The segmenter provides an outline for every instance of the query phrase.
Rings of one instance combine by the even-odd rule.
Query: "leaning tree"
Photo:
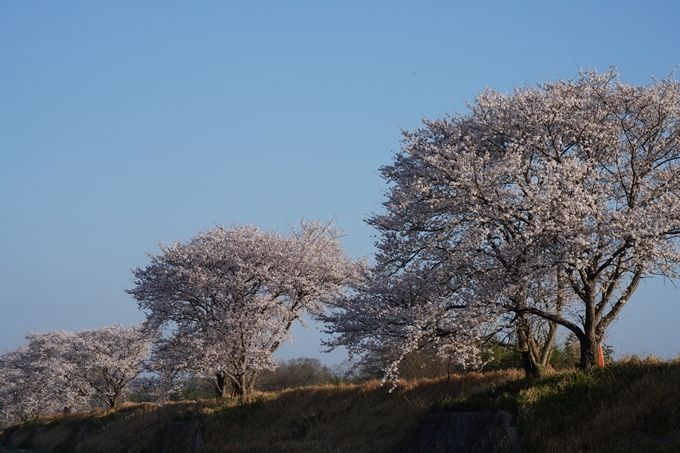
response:
[[[471,112],[425,122],[423,128],[404,132],[403,146],[391,165],[380,169],[389,186],[383,212],[367,220],[379,230],[377,263],[392,276],[421,262],[452,270],[448,278],[460,280],[454,270],[462,267],[473,268],[459,289],[469,299],[503,310],[519,332],[538,321],[561,325],[572,332],[580,342],[580,367],[587,370],[597,363],[597,351],[610,324],[614,321],[643,278],[653,275],[678,277],[680,220],[680,86],[673,77],[639,87],[620,82],[614,70],[603,73],[581,71],[576,78],[517,88],[509,95],[486,89],[468,106]],[[442,291],[449,291],[451,285],[445,278]]]
[[[177,241],[171,246],[160,244],[162,254],[149,256],[152,262],[148,266],[134,270],[136,287],[127,292],[135,297],[152,327],[170,332],[154,346],[153,366],[160,374],[172,378],[192,376],[205,378],[212,384],[218,397],[225,397],[230,386],[237,395],[247,395],[252,389],[258,371],[275,368],[276,363],[271,356],[283,342],[292,341],[289,331],[296,320],[304,323],[304,314],[319,315],[324,309],[324,300],[337,296],[357,270],[357,265],[343,250],[339,241],[341,234],[330,223],[304,222],[286,236],[251,226],[218,227],[202,232],[186,243]]]

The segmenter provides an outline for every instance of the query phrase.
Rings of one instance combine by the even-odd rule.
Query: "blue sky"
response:
[[[673,0],[564,2],[527,1],[363,2],[1,2],[0,12],[0,353],[20,346],[26,331],[75,330],[143,320],[143,315],[124,290],[133,286],[131,269],[147,264],[146,252],[158,253],[157,242],[189,239],[202,229],[232,222],[282,230],[304,218],[327,220],[338,214],[337,225],[346,231],[345,247],[355,258],[372,254],[372,230],[362,220],[380,209],[384,185],[377,172],[400,147],[400,129],[414,129],[424,119],[465,110],[465,103],[487,85],[502,91],[543,79],[572,78],[580,68],[605,70],[616,63],[622,80],[640,85],[666,76],[680,65],[680,3]],[[680,350],[680,292],[670,282],[654,279],[643,284],[611,330],[609,342],[617,353],[655,354],[673,358]],[[282,347],[279,357],[316,356],[328,364],[342,361],[342,353],[320,356],[316,329],[294,331],[298,343]]]

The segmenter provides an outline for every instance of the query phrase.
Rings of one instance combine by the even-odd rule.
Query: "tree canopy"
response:
[[[469,106],[469,113],[424,122],[423,128],[404,132],[402,150],[380,172],[389,185],[383,212],[372,216],[367,222],[379,230],[377,258],[370,285],[339,304],[343,307],[329,321],[337,336],[334,345],[365,346],[384,342],[386,328],[390,343],[404,352],[447,337],[444,325],[456,322],[458,336],[471,334],[484,325],[479,317],[480,305],[487,306],[485,322],[517,331],[518,326],[555,323],[571,331],[581,344],[580,368],[587,369],[597,363],[597,346],[643,278],[653,275],[678,277],[680,218],[680,86],[672,77],[639,87],[620,82],[614,70],[603,73],[581,71],[576,78],[521,87],[506,95],[487,88]],[[402,310],[404,290],[393,282],[411,280],[415,277],[429,282],[425,293],[413,293],[411,304],[419,310],[418,318]],[[398,318],[387,321],[380,312],[389,312]],[[364,311],[367,296],[375,302]],[[472,335],[473,342],[484,339],[484,335]],[[408,328],[410,335],[396,334]],[[444,298],[445,304],[432,302]]]
[[[171,329],[171,333],[156,344],[153,360],[154,367],[168,376],[200,376],[210,380],[219,396],[225,396],[229,383],[236,394],[245,395],[250,391],[258,371],[273,368],[276,363],[272,356],[282,342],[293,341],[288,332],[295,321],[304,322],[304,314],[319,315],[324,309],[324,301],[341,293],[345,284],[357,271],[357,265],[342,249],[339,241],[340,233],[330,224],[304,222],[287,236],[250,226],[219,227],[202,232],[186,243],[177,241],[171,246],[161,245],[162,255],[150,255],[151,265],[134,270],[136,287],[128,291],[138,300],[140,309],[145,310],[150,327]]]
[[[59,331],[27,333],[25,346],[0,356],[0,424],[19,421],[54,412],[85,408],[96,402],[110,408],[115,407],[127,385],[141,374],[149,354],[153,334],[142,323],[125,328],[118,325],[74,332]]]

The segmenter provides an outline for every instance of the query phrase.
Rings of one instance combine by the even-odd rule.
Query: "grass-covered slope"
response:
[[[667,362],[648,360],[619,363],[591,374],[573,374],[560,378],[547,379],[522,392],[518,399],[520,425],[525,433],[525,441],[532,451],[559,452],[594,451],[601,452],[680,452],[680,361]]]
[[[483,374],[473,373],[436,379],[405,382],[394,390],[375,382],[307,387],[274,393],[259,393],[247,402],[232,399],[219,403],[211,401],[172,403],[162,406],[150,404],[127,404],[113,411],[71,414],[28,423],[7,429],[2,438],[4,443],[53,450],[118,453],[154,452],[162,441],[163,430],[169,422],[194,420],[202,422],[204,430],[202,452],[383,452],[388,450],[416,425],[418,417],[446,398],[462,398],[522,377],[519,371],[500,371]]]
[[[634,359],[614,363],[603,369],[594,369],[591,373],[569,372],[550,375],[534,382],[513,381],[465,399],[448,400],[437,406],[439,410],[470,410],[505,409],[516,414],[524,449],[529,452],[680,452],[680,359],[668,362],[649,358],[645,360]]]
[[[665,362],[650,359],[621,362],[588,374],[569,372],[551,375],[532,383],[525,382],[519,371],[501,371],[482,374],[478,373],[406,382],[392,392],[374,382],[348,385],[329,385],[294,389],[276,393],[260,393],[249,401],[228,400],[221,403],[210,401],[174,403],[159,407],[151,404],[128,404],[114,411],[73,414],[28,423],[7,429],[2,438],[5,443],[54,450],[92,452],[156,452],[170,423],[196,420],[202,431],[202,452],[251,452],[267,451],[296,452],[386,452],[415,425],[420,414],[434,410],[508,410],[517,416],[524,449],[528,452],[675,452],[680,451],[680,361]]]

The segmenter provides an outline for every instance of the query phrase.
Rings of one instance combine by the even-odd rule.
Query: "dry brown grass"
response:
[[[276,394],[263,394],[256,397],[256,402],[245,412],[241,406],[217,408],[214,415],[207,420],[206,452],[269,451],[294,452],[376,452],[387,451],[409,430],[415,427],[418,417],[443,399],[452,398],[463,398],[471,394],[483,392],[491,386],[522,378],[522,374],[516,371],[473,373],[435,379],[424,379],[404,382],[391,392],[389,386],[381,386],[375,381],[359,384],[351,384],[336,386],[329,385],[289,390]]]
[[[433,408],[445,410],[471,410],[504,409],[517,413],[524,447],[528,453],[541,452],[680,452],[680,360],[668,362],[650,358],[644,360],[633,358],[590,373],[568,372],[552,373],[533,383],[525,382],[520,371],[499,371],[402,382],[393,392],[374,381],[358,384],[329,385],[292,389],[275,393],[258,393],[247,401],[231,399],[222,402],[208,401],[174,403],[161,406],[150,404],[127,404],[113,411],[100,411],[52,417],[7,429],[3,440],[17,446],[29,446],[55,450],[97,453],[137,453],[158,451],[164,440],[164,429],[173,422],[196,420],[204,427],[203,452],[386,452],[415,426],[419,416]]]
[[[13,445],[93,453],[148,452],[157,446],[164,428],[169,422],[181,420],[201,420],[205,425],[204,452],[382,452],[387,451],[416,424],[418,417],[440,401],[447,399],[462,399],[508,381],[522,379],[518,371],[498,371],[483,374],[479,373],[403,382],[393,391],[375,381],[358,384],[328,385],[287,390],[276,393],[257,393],[248,401],[233,399],[222,402],[208,401],[175,403],[161,406],[150,404],[127,404],[115,410],[57,416],[8,430],[4,437]]]

